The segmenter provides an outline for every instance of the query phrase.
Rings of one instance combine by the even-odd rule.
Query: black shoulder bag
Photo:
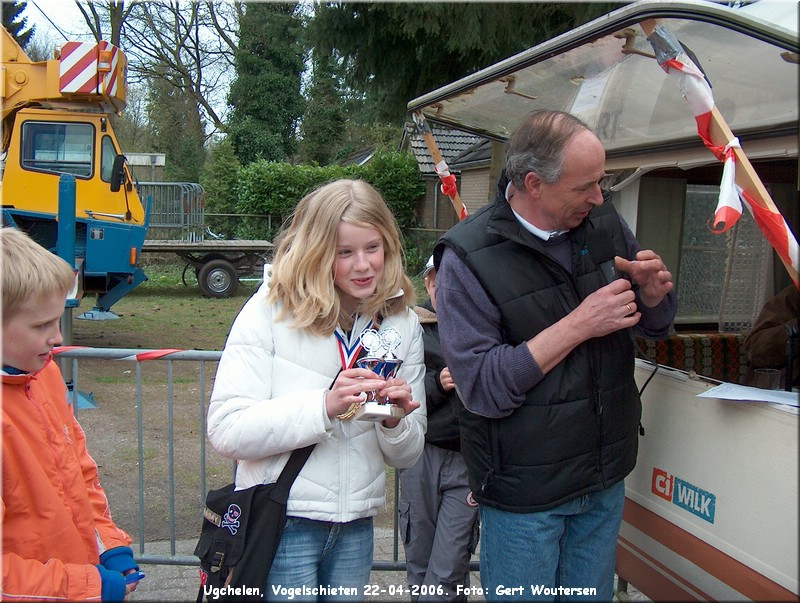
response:
[[[264,599],[268,575],[285,527],[287,500],[291,486],[316,444],[295,450],[275,483],[258,485],[236,492],[234,483],[207,493],[201,534],[194,553],[200,560],[201,584],[196,603],[202,603],[204,595],[211,601],[260,601]]]

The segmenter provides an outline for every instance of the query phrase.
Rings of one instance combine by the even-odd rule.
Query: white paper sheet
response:
[[[797,408],[800,406],[800,394],[796,391],[789,392],[778,390],[768,390],[754,387],[744,386],[728,383],[723,383],[700,394],[697,397],[714,398],[728,400],[766,402],[790,406]]]

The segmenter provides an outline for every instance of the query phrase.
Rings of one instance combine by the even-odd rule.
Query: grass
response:
[[[187,284],[183,284],[183,266],[176,258],[147,254],[144,269],[149,279],[111,308],[121,319],[107,321],[73,320],[72,344],[100,348],[222,350],[234,317],[257,287],[257,283],[242,283],[233,297],[226,299],[209,299],[202,296],[191,269],[187,271]],[[168,433],[166,365],[162,360],[142,363],[143,462],[145,502],[145,540],[162,540],[168,537],[168,523],[165,519],[169,503],[169,465],[174,466],[176,525],[178,538],[195,538],[199,528],[201,503],[199,462],[201,433],[200,424],[201,397],[207,404],[216,364],[206,366],[206,392],[199,392],[198,363],[173,362],[173,415],[174,451],[170,452]],[[137,401],[135,365],[132,361],[81,360],[79,390],[94,394],[98,408],[79,411],[79,419],[86,433],[90,451],[99,467],[101,482],[107,493],[113,515],[118,524],[137,538],[138,518],[138,482]],[[230,481],[232,464],[214,453],[208,446],[206,475],[209,488]],[[84,300],[74,316],[91,308],[93,300]]]
[[[186,286],[182,281],[183,265],[167,258],[157,257],[143,267],[149,279],[114,305],[112,309],[122,319],[109,321],[73,320],[73,341],[93,347],[137,348],[151,349],[170,348],[206,350],[222,350],[231,324],[245,302],[256,290],[258,283],[249,282],[241,283],[234,296],[226,299],[212,299],[203,297],[195,280],[187,279]],[[91,307],[92,300],[84,300],[75,316]]]

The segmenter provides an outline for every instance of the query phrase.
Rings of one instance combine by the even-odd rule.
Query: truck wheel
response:
[[[198,274],[198,283],[204,295],[213,298],[226,298],[232,296],[235,292],[239,284],[237,271],[232,264],[225,260],[221,259],[215,259],[208,262],[201,267]]]

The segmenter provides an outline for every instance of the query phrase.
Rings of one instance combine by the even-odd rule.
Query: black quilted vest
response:
[[[634,347],[630,329],[582,343],[529,392],[526,401],[509,416],[499,419],[488,419],[461,409],[462,452],[468,465],[471,487],[478,502],[512,512],[533,512],[551,508],[582,495],[607,488],[622,479],[635,467],[641,406],[634,375]],[[617,255],[626,256],[626,247],[620,219],[610,202],[594,209],[585,221],[572,232],[572,275],[546,253],[539,239],[522,228],[504,199],[491,204],[450,230],[438,243],[436,252],[440,258],[444,246],[452,247],[474,274],[500,311],[504,342],[513,346],[527,340],[573,311],[586,296],[606,283],[588,252],[594,237],[610,237]]]

